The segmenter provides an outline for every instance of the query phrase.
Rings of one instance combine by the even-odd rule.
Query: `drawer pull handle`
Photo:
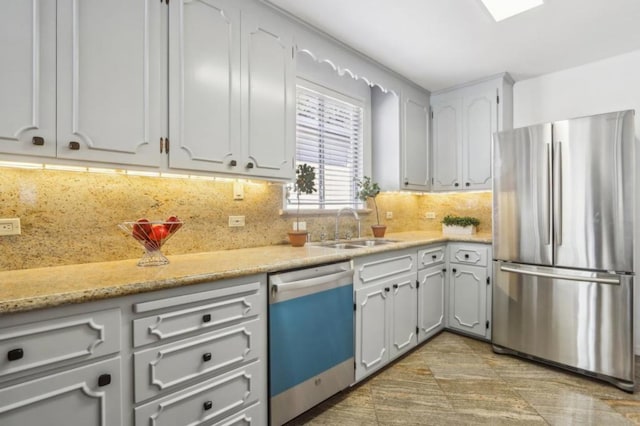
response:
[[[7,359],[10,361],[15,361],[20,359],[24,357],[24,352],[22,348],[19,348],[11,350],[7,353]]]
[[[469,254],[466,254],[464,255],[465,259],[469,259]]]
[[[399,287],[398,284],[393,284],[393,288],[396,289],[400,288]]]
[[[213,405],[212,402],[213,401],[205,401],[203,405],[203,409],[206,411],[211,409]]]
[[[111,382],[111,375],[109,374],[103,374],[99,376],[98,381],[98,386],[101,387],[109,385]]]
[[[207,362],[211,361],[212,357],[212,354],[210,353],[206,353],[202,355],[203,362]]]
[[[80,145],[79,142],[74,141],[70,141],[72,142],[69,142],[69,149],[72,150],[78,150],[80,149]]]
[[[203,315],[202,319],[203,323],[207,323],[211,321],[211,316],[210,314],[207,314]]]
[[[32,144],[38,146],[42,146],[46,143],[45,142],[44,138],[38,136],[34,136],[32,139]]]

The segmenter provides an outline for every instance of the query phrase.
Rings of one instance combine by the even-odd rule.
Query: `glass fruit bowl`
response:
[[[145,251],[137,266],[156,266],[169,264],[169,260],[165,257],[161,251],[162,246],[182,227],[183,222],[176,217],[172,217],[166,221],[149,221],[145,219],[141,219],[133,222],[124,222],[118,225],[123,231],[134,238],[137,242],[141,244]]]

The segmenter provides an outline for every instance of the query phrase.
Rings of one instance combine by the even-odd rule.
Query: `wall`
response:
[[[640,49],[633,52],[592,63],[516,83],[514,87],[514,127],[520,127],[545,122],[620,110],[635,109],[636,151],[636,164],[640,164],[640,146],[638,142],[640,138]],[[636,195],[636,216],[635,229],[636,233],[635,266],[636,276],[640,270],[640,196]],[[640,354],[640,299],[640,291],[636,291],[635,328],[636,354]],[[636,172],[636,194],[640,191],[640,173]]]
[[[0,168],[0,217],[20,217],[23,235],[0,237],[0,270],[32,268],[59,265],[136,258],[143,252],[136,242],[117,227],[118,223],[145,217],[151,220],[161,220],[175,214],[186,223],[166,244],[162,251],[167,255],[180,254],[287,243],[287,230],[291,228],[294,216],[279,214],[282,207],[282,188],[279,184],[257,183],[244,183],[245,199],[237,202],[232,199],[233,181],[165,178],[61,171]],[[382,221],[388,225],[388,232],[440,229],[439,218],[450,213],[476,215],[482,220],[481,230],[490,231],[491,196],[486,193],[463,195],[384,193],[377,198]],[[321,232],[333,239],[335,215],[304,216],[314,240],[319,240]],[[229,215],[246,215],[246,225],[243,229],[227,227]],[[369,226],[376,221],[375,214],[362,214],[362,235],[372,235]],[[341,232],[356,232],[354,222],[346,217],[341,220]],[[424,220],[425,211],[435,211],[438,219]],[[386,211],[394,212],[392,221],[384,219]]]

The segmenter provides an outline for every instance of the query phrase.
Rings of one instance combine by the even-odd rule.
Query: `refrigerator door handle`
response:
[[[558,140],[555,150],[554,157],[556,168],[554,176],[555,195],[554,204],[556,215],[555,214],[554,227],[556,232],[555,237],[555,244],[558,246],[562,245],[562,220],[563,216],[562,209],[562,142]]]
[[[539,271],[539,272],[509,267],[507,266],[501,266],[500,269],[501,271],[514,273],[518,274],[534,276],[547,278],[568,280],[577,281],[582,281],[614,285],[620,285],[620,279],[606,278],[590,277],[571,275],[558,274],[554,273],[546,272]]]
[[[547,195],[546,199],[547,203],[546,230],[546,242],[545,240],[546,245],[550,245],[552,238],[552,226],[551,226],[553,214],[552,199],[553,190],[552,185],[552,161],[551,148],[548,142],[545,146],[545,150],[547,162]]]

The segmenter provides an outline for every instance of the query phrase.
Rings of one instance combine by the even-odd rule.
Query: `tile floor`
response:
[[[473,425],[477,424],[624,425],[640,424],[640,389],[633,395],[604,383],[553,368],[508,356],[493,354],[490,344],[447,332],[443,332],[392,365],[352,389],[339,394],[292,421],[289,425]],[[640,370],[638,361],[635,374]]]

